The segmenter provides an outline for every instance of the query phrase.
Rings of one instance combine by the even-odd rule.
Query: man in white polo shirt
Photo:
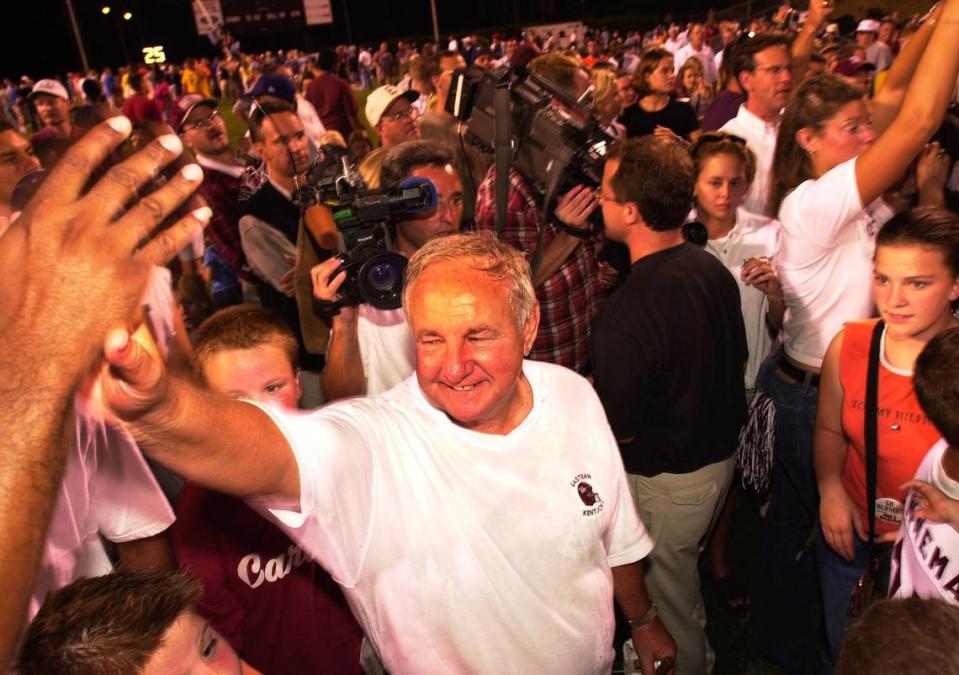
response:
[[[416,346],[416,374],[379,398],[353,399],[304,415],[214,397],[162,372],[162,364],[117,330],[107,338],[105,356],[114,367],[103,384],[106,400],[154,458],[202,485],[248,499],[267,512],[342,585],[352,609],[391,673],[546,672],[609,673],[613,658],[613,598],[627,616],[644,673],[675,660],[676,647],[646,592],[640,561],[653,545],[632,504],[618,448],[592,385],[568,369],[524,359],[537,334],[539,312],[526,259],[487,232],[435,238],[414,254],[407,269],[404,301]]]
[[[746,101],[740,105],[737,115],[723,126],[720,130],[743,138],[756,157],[756,170],[755,177],[743,201],[743,207],[750,212],[765,216],[773,160],[781,113],[793,88],[792,65],[789,40],[782,35],[769,33],[757,35],[749,39],[737,42],[732,54],[734,62],[733,69],[746,97]]]

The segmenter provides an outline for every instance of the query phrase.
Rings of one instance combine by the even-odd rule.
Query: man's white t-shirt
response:
[[[28,611],[28,621],[36,614],[48,592],[63,587],[79,577],[101,575],[111,571],[111,565],[99,538],[99,534],[111,542],[122,543],[149,537],[165,531],[174,521],[174,514],[139,450],[129,433],[86,412],[84,402],[76,399],[75,434],[69,452]]]
[[[779,127],[779,123],[769,123],[748,110],[745,104],[741,104],[736,116],[723,125],[720,130],[744,138],[748,148],[754,153],[756,160],[755,176],[744,198],[742,205],[749,212],[762,215],[766,215],[774,155]]]
[[[305,132],[307,136],[315,148],[319,148],[322,144],[321,139],[326,130],[313,104],[301,94],[297,93],[295,98],[296,104],[296,113],[302,124]]]
[[[534,405],[522,423],[507,435],[482,434],[459,427],[427,401],[414,375],[380,398],[351,399],[305,415],[267,409],[288,440],[300,469],[301,493],[298,508],[269,510],[290,536],[340,583],[358,621],[378,649],[388,670],[395,673],[473,672],[478,673],[609,673],[613,657],[613,591],[611,567],[633,563],[649,553],[653,544],[633,507],[617,445],[595,392],[586,380],[565,368],[526,360],[522,367],[533,391]],[[257,507],[278,506],[261,500]]]
[[[862,204],[855,175],[856,157],[835,167],[816,180],[806,180],[785,197],[779,211],[781,229],[778,271],[788,311],[783,326],[786,353],[797,362],[818,369],[830,341],[846,322],[869,318],[874,313],[871,288],[872,264],[876,233],[894,212],[881,198],[866,207]]]
[[[675,40],[669,38],[663,43],[662,48],[674,55],[683,47],[688,44],[688,39],[685,39],[684,34],[679,34]]]
[[[916,517],[914,510],[916,506],[914,489],[907,493],[904,511],[904,517],[893,553],[890,580],[890,596],[905,598],[914,596],[940,599],[959,606],[959,533],[954,526],[948,523],[933,523]],[[930,483],[941,490],[951,499],[959,499],[959,483],[945,474],[941,460],[949,444],[942,438],[930,450],[917,471],[915,478]]]
[[[365,303],[358,306],[357,332],[361,359],[367,384],[366,393],[370,397],[383,393],[391,389],[413,374],[415,367],[415,348],[412,334],[402,308],[393,310],[382,310]]]
[[[877,73],[888,69],[894,60],[894,56],[890,47],[881,41],[876,41],[871,45],[864,48],[865,54],[865,60],[875,66]]]

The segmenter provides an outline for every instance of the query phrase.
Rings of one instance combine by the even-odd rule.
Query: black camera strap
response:
[[[878,399],[879,367],[881,356],[881,340],[885,322],[879,319],[874,328],[871,337],[865,397],[864,443],[866,452],[867,495],[868,543],[871,557],[875,555],[875,533],[878,457]]]
[[[495,227],[498,235],[502,236],[506,218],[509,189],[509,173],[512,162],[510,82],[507,78],[497,84],[494,93],[494,130],[495,196],[496,204]]]

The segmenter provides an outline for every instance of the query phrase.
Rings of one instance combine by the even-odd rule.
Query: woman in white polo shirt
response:
[[[875,232],[893,213],[880,197],[904,172],[941,123],[959,72],[959,0],[947,0],[903,50],[890,71],[886,84],[869,106],[862,91],[832,75],[815,76],[800,85],[784,111],[774,156],[770,206],[782,225],[777,267],[787,307],[784,323],[784,351],[760,373],[759,386],[776,404],[776,436],[771,501],[763,529],[757,586],[754,591],[752,620],[760,641],[775,660],[817,671],[821,614],[810,533],[818,518],[818,498],[811,460],[812,433],[816,412],[820,366],[829,342],[846,321],[866,319],[873,313],[870,285]]]
[[[695,171],[694,195],[696,219],[706,228],[704,248],[723,263],[739,286],[742,316],[747,339],[748,355],[744,376],[747,396],[752,399],[760,366],[777,345],[785,307],[781,288],[773,263],[778,247],[779,227],[777,221],[746,211],[742,204],[756,172],[756,158],[742,137],[722,132],[706,132],[689,148]],[[709,558],[713,576],[729,611],[745,610],[749,603],[748,589],[740,587],[739,580],[728,566],[726,552],[733,519],[733,491],[730,491],[709,543]]]
[[[756,165],[755,156],[741,137],[722,132],[706,132],[689,148],[695,168],[695,218],[705,226],[707,234],[705,250],[719,259],[735,278],[740,289],[741,307],[747,338],[749,354],[745,372],[745,384],[748,396],[753,394],[761,363],[772,353],[783,319],[785,306],[780,284],[773,263],[778,247],[779,230],[778,221],[746,211],[741,204],[755,175]]]

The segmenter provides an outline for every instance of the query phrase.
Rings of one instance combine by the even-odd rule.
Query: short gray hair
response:
[[[506,281],[509,286],[507,301],[518,328],[522,330],[531,316],[537,304],[529,264],[521,253],[504,242],[493,231],[483,231],[464,233],[434,238],[418,250],[410,260],[405,272],[403,298],[403,304],[409,321],[409,302],[413,287],[420,274],[431,264],[441,261],[456,261],[470,268],[487,274],[496,279]]]

